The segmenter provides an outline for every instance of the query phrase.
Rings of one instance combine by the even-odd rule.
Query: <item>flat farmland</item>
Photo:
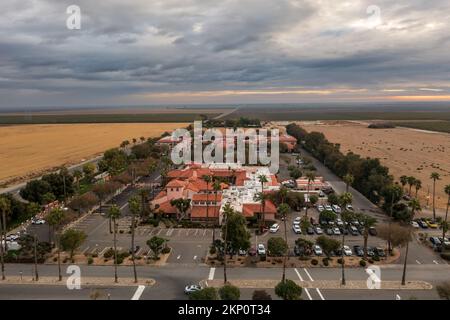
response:
[[[20,125],[0,126],[0,171],[0,181],[4,184],[11,180],[15,181],[40,174],[57,166],[75,164],[100,154],[110,148],[119,146],[122,141],[127,140],[138,139],[142,136],[146,138],[158,136],[166,131],[186,127],[189,123],[156,123],[142,124],[68,124],[34,125]]]
[[[324,133],[329,141],[341,144],[341,150],[344,154],[350,151],[365,157],[379,158],[383,164],[389,167],[391,173],[398,180],[401,175],[413,176],[421,180],[423,188],[419,192],[421,203],[425,208],[427,203],[431,206],[431,198],[427,199],[432,193],[432,181],[429,175],[434,171],[441,175],[441,179],[436,184],[436,203],[438,208],[445,208],[447,198],[443,190],[445,185],[450,184],[450,134],[443,133],[429,132],[406,128],[382,129],[371,129],[367,128],[368,123],[344,121],[318,121],[316,122],[299,122],[299,124],[309,132],[316,131]]]

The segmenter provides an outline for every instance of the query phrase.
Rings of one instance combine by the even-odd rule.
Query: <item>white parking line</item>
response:
[[[106,247],[97,255],[102,256],[103,256],[103,255],[106,251],[110,249],[110,247]]]
[[[194,255],[193,260],[196,260],[197,258],[197,256],[195,256]]]
[[[434,265],[435,264],[440,264],[435,260],[433,260]]]
[[[123,210],[127,205],[128,207],[128,203],[125,203],[124,205],[120,207],[120,210]]]
[[[309,299],[309,300],[313,300],[307,288],[304,288],[305,291]]]
[[[199,229],[196,229],[195,232],[194,236],[195,234],[195,237],[198,233]]]
[[[310,281],[314,281],[314,280],[309,273],[306,268],[303,268],[303,269],[307,275],[309,277]]]
[[[87,246],[84,250],[83,249],[81,253],[84,254],[90,249],[90,246]]]
[[[294,271],[295,271],[297,275],[301,282],[302,281],[303,282],[304,281],[298,270],[295,268],[294,267]]]
[[[321,299],[321,300],[325,300],[324,296],[322,294],[318,288],[316,288],[316,290]]]
[[[396,300],[402,300],[400,295],[398,294],[396,294]]]
[[[156,235],[158,236],[162,231],[162,229],[159,229],[159,230]]]
[[[416,260],[416,263],[420,265],[422,263],[420,261]]]
[[[171,228],[166,232],[166,236],[171,236],[174,230],[175,229]]]
[[[139,285],[136,291],[131,299],[132,300],[139,300],[142,294],[145,289],[145,286],[143,285]]]
[[[176,259],[179,260],[181,257],[181,255],[178,255]]]
[[[212,280],[214,279],[215,269],[216,268],[210,268],[209,277],[208,275],[208,280]]]
[[[205,236],[207,231],[207,229],[205,229],[203,233],[203,236]]]

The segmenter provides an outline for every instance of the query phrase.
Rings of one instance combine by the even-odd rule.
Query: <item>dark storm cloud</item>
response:
[[[365,89],[372,95],[382,89],[402,87],[412,90],[422,87],[449,88],[449,36],[450,7],[447,1],[376,1],[382,15],[377,19],[368,11],[371,1],[356,0],[351,2],[300,0],[219,0],[144,0],[124,1],[114,0],[102,2],[83,0],[78,1],[82,14],[82,30],[68,30],[65,26],[67,6],[72,5],[71,1],[48,0],[32,1],[3,0],[1,7],[4,16],[0,23],[0,106],[26,105],[108,103],[119,97],[121,103],[159,103],[152,95],[161,93],[250,90],[271,90],[295,87],[331,90],[342,88]],[[172,102],[167,96],[163,101]]]

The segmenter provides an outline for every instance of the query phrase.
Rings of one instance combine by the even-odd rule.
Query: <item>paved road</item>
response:
[[[171,264],[164,267],[138,267],[138,274],[140,278],[152,278],[156,280],[156,284],[152,287],[145,287],[138,299],[187,299],[182,290],[185,285],[208,279],[223,279],[223,268],[213,269],[203,265],[189,265]],[[90,293],[97,288],[102,294],[101,299],[106,299],[109,292],[112,299],[131,299],[136,293],[138,286],[117,287],[105,286],[96,288],[92,286],[83,287],[82,290],[68,290],[65,286],[31,285],[5,285],[0,283],[0,299],[90,299]],[[303,290],[303,300],[310,300],[349,299],[353,300],[366,299],[384,299],[393,300],[399,297],[404,300],[412,298],[423,299],[438,299],[435,289],[427,290],[375,290],[363,289],[357,290],[345,289],[333,290],[312,288]],[[450,267],[446,265],[414,265],[408,267],[407,280],[421,280],[429,282],[434,286],[442,281],[450,279]],[[340,279],[341,272],[339,268],[330,269],[319,268],[295,269],[287,268],[287,279],[306,281],[331,280]],[[277,280],[281,278],[281,268],[228,268],[228,280],[243,279],[272,279]],[[82,266],[82,276],[99,277],[108,277],[113,280],[113,267]],[[398,265],[390,265],[381,268],[381,280],[401,280],[402,267]],[[346,269],[346,280],[367,280],[367,275],[364,269]],[[26,269],[31,269],[30,265],[7,265],[6,271],[7,275],[18,274]],[[57,276],[57,266],[41,265],[39,271],[41,276]],[[132,268],[121,266],[119,270],[119,277],[132,277]],[[242,299],[250,299],[254,289],[242,289]],[[275,298],[274,291],[269,289],[268,292]]]

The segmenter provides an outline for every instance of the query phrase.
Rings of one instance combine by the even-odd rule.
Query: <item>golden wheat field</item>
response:
[[[0,180],[3,184],[8,181],[16,181],[27,177],[36,175],[58,166],[78,163],[83,160],[100,154],[109,148],[118,147],[122,141],[127,140],[138,139],[142,136],[146,138],[158,136],[165,131],[186,127],[188,123],[153,123],[143,124],[74,124],[40,125],[16,125],[0,127]]]
[[[447,199],[443,189],[445,185],[450,184],[450,134],[429,132],[406,128],[382,129],[371,129],[367,128],[368,123],[344,121],[323,121],[319,122],[299,122],[299,124],[308,131],[316,131],[324,133],[329,141],[341,144],[341,150],[344,154],[350,151],[365,157],[379,158],[383,165],[387,166],[397,180],[403,175],[413,176],[421,180],[423,188],[418,192],[423,207],[431,206],[432,181],[429,175],[434,171],[439,173],[442,179],[436,182],[436,204],[438,208],[445,208]]]

